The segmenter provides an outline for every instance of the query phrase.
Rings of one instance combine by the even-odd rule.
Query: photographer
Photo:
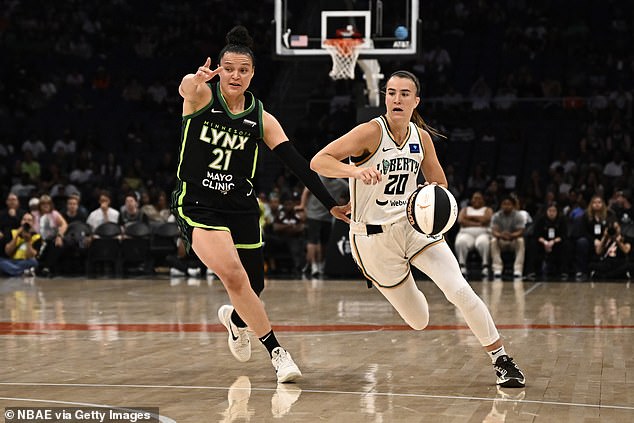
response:
[[[606,227],[600,240],[595,240],[595,252],[598,259],[590,263],[591,274],[591,278],[596,279],[618,279],[629,278],[631,274],[629,258],[631,250],[631,244],[621,233],[621,228],[619,222],[614,222]]]
[[[36,257],[41,243],[41,238],[39,234],[34,231],[33,226],[34,221],[33,216],[29,213],[25,213],[22,218],[20,227],[11,231],[11,240],[6,244],[4,248],[7,258],[4,257],[0,258],[0,271],[10,276],[17,276],[21,275],[30,276],[34,276],[38,262]]]

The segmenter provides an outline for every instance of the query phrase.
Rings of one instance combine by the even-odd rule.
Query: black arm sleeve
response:
[[[273,151],[284,163],[304,184],[317,198],[325,207],[329,210],[338,205],[327,190],[316,173],[311,170],[309,165],[305,158],[300,155],[291,142],[287,140],[276,146]]]

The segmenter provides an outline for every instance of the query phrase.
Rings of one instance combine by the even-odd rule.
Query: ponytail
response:
[[[428,125],[424,120],[417,110],[415,109],[410,120],[412,122],[417,126],[435,136],[447,139],[447,137],[434,128]]]

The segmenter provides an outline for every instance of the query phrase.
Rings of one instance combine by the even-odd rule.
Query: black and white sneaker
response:
[[[503,387],[510,388],[520,388],[525,386],[525,376],[513,360],[512,358],[507,355],[503,355],[498,358],[494,364],[494,368],[496,372],[497,379],[496,384]]]

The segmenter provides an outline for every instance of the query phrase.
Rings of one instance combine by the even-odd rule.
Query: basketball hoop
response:
[[[363,43],[363,39],[359,38],[332,38],[324,40],[324,47],[328,52],[332,58],[333,66],[329,74],[333,80],[346,79],[354,79],[355,67],[359,54],[359,48]]]

